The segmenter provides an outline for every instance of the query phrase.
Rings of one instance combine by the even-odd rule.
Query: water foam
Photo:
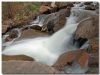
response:
[[[71,44],[72,39],[73,35],[73,34],[75,31],[79,23],[78,24],[79,20],[78,22],[79,18],[81,21],[84,17],[79,13],[83,11],[80,11],[80,9],[78,10],[77,8],[77,11],[75,7],[75,9],[72,8],[71,14],[69,18],[67,20],[66,18],[66,23],[64,27],[62,29],[55,33],[51,36],[50,37],[36,38],[25,40],[12,45],[5,48],[2,53],[5,55],[26,55],[33,58],[37,61],[48,65],[50,66],[53,65],[61,54],[68,51],[74,50],[77,48]]]

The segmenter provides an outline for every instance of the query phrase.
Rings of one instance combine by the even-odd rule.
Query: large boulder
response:
[[[86,50],[82,49],[84,50],[80,49],[78,50],[70,51],[65,53],[61,55],[53,66],[54,67],[59,70],[62,70],[64,67],[70,65],[71,67],[73,63],[76,62],[80,65],[80,67],[84,68],[82,67],[84,67],[86,63],[89,58],[88,53],[87,54]]]
[[[49,22],[53,22],[51,23],[54,24],[54,30],[55,32],[62,28],[65,24],[66,22],[66,15],[67,17],[70,16],[70,8],[65,8],[67,9],[62,9],[58,11],[60,12],[57,12],[49,14],[49,15],[46,19],[44,24],[42,28],[42,30],[43,32],[45,28],[46,29]]]
[[[98,51],[94,53],[93,52],[89,53],[88,50],[89,49],[80,49],[78,50],[70,51],[61,55],[53,66],[55,68],[58,70],[63,71],[66,73],[70,73],[68,72],[72,73],[76,72],[74,73],[80,73],[82,70],[82,73],[92,74],[91,73],[97,74],[99,70],[98,69],[98,65],[99,61],[98,56],[99,58]],[[98,45],[96,42],[96,39],[94,39],[95,43],[97,44],[94,45]],[[91,47],[90,49],[92,51],[93,51]],[[77,68],[74,66],[77,65]],[[89,42],[93,42],[92,41],[94,40],[91,41]],[[92,44],[94,43],[90,43]],[[78,69],[79,67],[79,71]],[[96,69],[93,69],[94,68]]]
[[[75,32],[75,39],[77,39],[81,37],[81,38],[85,38],[89,39],[99,36],[99,19],[98,14],[97,16],[93,16],[86,20],[80,23],[77,28]]]
[[[48,74],[52,73],[51,74],[57,73],[61,73],[60,72],[51,67],[37,62],[33,61],[3,61],[2,64],[2,72],[5,74],[42,74],[40,73],[45,74],[50,73]]]
[[[61,9],[63,9],[67,7],[73,7],[73,2],[43,2],[41,6],[39,12],[40,10],[40,13],[48,14],[53,13],[60,10]]]

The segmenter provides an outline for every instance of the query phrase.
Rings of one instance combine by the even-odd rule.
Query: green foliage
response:
[[[26,16],[29,16],[30,14],[39,12],[40,4],[41,3],[25,3],[24,6],[24,8],[16,13],[16,18],[20,19]]]
[[[40,3],[26,3],[28,4],[24,7],[26,12],[38,12],[40,7]]]

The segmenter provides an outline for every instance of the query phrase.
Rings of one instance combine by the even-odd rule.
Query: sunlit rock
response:
[[[87,20],[80,23],[77,28],[75,32],[75,38],[78,39],[79,37],[84,38],[91,39],[89,38],[97,37],[99,32],[99,20],[98,16],[95,16],[91,17]]]

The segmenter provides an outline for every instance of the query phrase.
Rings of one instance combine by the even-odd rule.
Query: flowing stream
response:
[[[95,14],[91,12],[90,14],[90,11],[87,11],[83,9],[79,9],[79,6],[74,5],[76,6],[72,7],[71,11],[71,15],[66,19],[66,23],[64,27],[60,30],[55,33],[49,37],[42,37],[30,39],[19,41],[17,41],[9,46],[8,46],[3,50],[2,54],[7,55],[25,55],[33,58],[38,62],[49,65],[50,66],[51,66],[56,62],[60,55],[64,53],[65,52],[71,51],[73,50],[77,50],[77,47],[72,44],[73,36],[74,33],[76,29],[80,22],[84,20],[87,16],[88,15]],[[34,20],[34,23],[38,23],[39,21],[39,16],[35,22]],[[40,22],[39,25],[41,25],[40,23],[42,22]],[[80,13],[81,12],[83,13]]]

